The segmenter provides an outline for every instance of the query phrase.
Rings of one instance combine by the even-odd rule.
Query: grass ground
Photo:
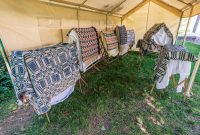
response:
[[[85,75],[86,81],[89,83],[85,94],[82,94],[79,89],[78,84],[74,92],[70,97],[70,98],[59,104],[53,107],[49,113],[51,123],[49,124],[44,116],[34,116],[32,123],[21,130],[16,130],[12,129],[13,134],[31,134],[35,135],[42,134],[50,134],[54,135],[59,134],[63,135],[70,134],[89,134],[93,135],[100,134],[151,134],[155,135],[166,134],[200,134],[200,72],[199,70],[194,84],[193,91],[195,95],[184,102],[183,94],[177,94],[173,88],[171,83],[168,88],[162,91],[155,91],[149,96],[150,86],[153,82],[152,79],[153,69],[156,57],[155,55],[147,56],[141,64],[141,68],[138,68],[137,61],[138,54],[131,52],[131,53],[110,65],[104,65],[102,62],[99,67],[101,71],[92,70]],[[9,100],[0,104],[1,114],[0,121],[6,118],[13,107],[7,107],[14,103],[14,97]],[[200,51],[200,46],[189,43],[186,44],[187,48],[197,56]]]

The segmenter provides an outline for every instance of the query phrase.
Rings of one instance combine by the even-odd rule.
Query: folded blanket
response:
[[[109,57],[111,56],[113,57],[117,56],[119,52],[118,47],[118,41],[116,36],[114,32],[115,31],[103,31],[101,32],[100,33],[101,40],[103,44],[103,45],[105,48],[107,52]]]
[[[158,23],[160,24],[156,24],[151,27],[144,35],[143,39],[137,42],[140,42],[137,47],[139,47],[141,51],[144,55],[148,54],[151,51],[160,51],[159,45],[160,46],[169,45],[173,45],[173,36],[168,27],[163,23]],[[158,38],[162,38],[162,40],[160,39],[159,41]],[[163,43],[164,44],[161,44],[161,40]],[[159,35],[156,35],[157,34]]]
[[[77,63],[78,62],[76,44],[71,44],[61,43],[54,46],[34,50],[24,51],[11,51],[11,62],[12,78],[17,97],[18,99],[22,100],[22,95],[27,95],[29,103],[33,106],[37,114],[43,114],[49,111],[51,104],[50,105],[51,98],[61,93],[71,86],[76,84],[76,82],[80,77],[80,75]]]
[[[115,31],[116,34],[118,39],[119,45],[119,51],[120,49],[119,55],[123,55],[128,52],[129,48],[129,44],[127,42],[127,33],[126,28],[123,24],[123,26],[116,26]]]
[[[127,30],[127,42],[129,45],[131,49],[135,43],[135,34],[133,30]]]
[[[85,72],[89,66],[101,58],[100,52],[100,48],[98,34],[95,28],[93,27],[89,27],[91,28],[75,28],[71,29],[68,35],[69,37],[69,43],[71,43],[75,42],[77,46],[78,51],[79,65],[80,71],[81,71]]]
[[[154,81],[159,82],[161,82],[165,74],[167,69],[167,65],[169,62],[169,60],[175,60],[188,61],[192,61],[190,62],[196,61],[196,60],[195,56],[191,53],[187,51],[187,49],[183,46],[164,46],[161,51],[158,57],[155,68],[153,69],[155,70],[154,73]]]

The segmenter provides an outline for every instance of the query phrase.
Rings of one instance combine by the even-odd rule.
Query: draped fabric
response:
[[[37,114],[42,114],[48,112],[51,107],[50,100],[58,94],[63,92],[71,86],[75,85],[80,76],[78,65],[77,53],[76,44],[71,44],[61,43],[54,46],[34,50],[24,51],[11,51],[11,61],[12,79],[18,100],[22,100],[22,95],[26,95],[30,104],[33,106]]]
[[[71,43],[75,42],[77,46],[78,50],[79,65],[80,71],[81,71],[85,72],[90,65],[94,63],[101,58],[100,52],[101,50],[100,48],[98,34],[96,28],[92,27],[88,27],[90,28],[75,28],[71,29],[68,35],[69,37],[69,43]]]
[[[131,49],[135,43],[135,35],[134,30],[127,30],[127,42],[129,45]]]
[[[123,55],[127,53],[129,49],[129,45],[127,41],[127,31],[125,26],[123,25],[121,26],[116,26],[115,30],[115,34],[116,33],[119,44],[119,52],[120,50],[119,55]]]
[[[160,46],[171,45],[173,45],[173,36],[169,29],[165,24],[166,23],[158,23],[160,24],[156,24],[151,27],[144,35],[143,39],[139,40],[138,41],[137,47],[141,49],[139,50],[145,55],[149,53],[151,51],[160,51]]]
[[[190,62],[196,61],[196,60],[195,56],[191,53],[187,51],[187,49],[183,46],[172,46],[168,45],[170,46],[165,46],[162,48],[157,60],[156,65],[154,69],[155,70],[154,75],[154,81],[158,82],[162,81],[163,78],[166,73],[167,67],[168,62],[169,64],[169,60],[173,60],[188,61],[192,61]]]
[[[109,57],[111,56],[114,57],[118,55],[119,54],[118,45],[118,41],[116,36],[114,32],[115,31],[104,31],[100,32],[100,34],[101,40],[103,45],[106,50]]]

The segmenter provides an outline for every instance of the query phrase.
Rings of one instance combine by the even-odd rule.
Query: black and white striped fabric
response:
[[[160,81],[158,82],[162,81],[163,78],[166,72],[167,66],[167,65],[169,62],[169,60],[174,60],[189,61],[193,62],[197,60],[195,56],[191,53],[187,51],[187,49],[183,46],[166,46],[162,48],[157,60],[156,65],[154,69],[155,73],[154,71],[154,80],[155,82]]]

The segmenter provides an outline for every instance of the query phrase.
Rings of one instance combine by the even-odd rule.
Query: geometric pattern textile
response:
[[[71,43],[75,42],[77,46],[78,52],[78,54],[80,70],[81,71],[85,72],[90,65],[94,63],[101,58],[100,53],[101,49],[100,51],[99,39],[98,34],[96,28],[92,27],[88,27],[90,28],[72,28],[68,34],[69,38],[69,42]]]
[[[130,47],[131,49],[135,43],[135,35],[134,30],[127,30],[127,41]]]
[[[143,39],[139,41],[137,42],[139,42],[137,46],[138,47],[139,47],[141,52],[145,55],[147,55],[150,51],[154,51],[155,49],[159,49],[157,44],[155,42],[152,37],[162,28],[164,29],[164,31],[166,34],[171,40],[171,43],[170,41],[169,45],[173,45],[173,35],[170,31],[168,27],[167,27],[165,23],[161,23],[157,24],[154,24],[144,35]]]
[[[100,36],[104,46],[107,52],[109,57],[111,56],[113,57],[117,56],[119,52],[118,47],[118,41],[116,36],[114,32],[115,31],[102,31],[101,33],[100,31]]]
[[[49,47],[26,51],[13,51],[11,54],[11,60],[12,78],[16,92],[17,98],[21,100],[22,95],[25,94],[28,98],[29,103],[33,106],[35,110],[38,115],[48,112],[51,107],[50,102],[51,98],[66,90],[66,89],[72,85],[75,85],[76,81],[80,78],[80,75],[78,65],[77,53],[76,44],[71,44],[62,43]]]
[[[119,44],[119,52],[120,50],[119,55],[123,55],[128,52],[129,48],[129,44],[127,42],[127,31],[125,26],[123,25],[121,26],[116,26],[115,30],[115,34],[116,33]]]
[[[153,76],[154,81],[159,82],[161,82],[163,78],[166,73],[167,67],[168,62],[169,64],[169,60],[174,60],[189,61],[193,62],[197,60],[195,56],[191,53],[187,51],[187,49],[183,46],[174,46],[168,45],[170,46],[164,46],[161,50],[156,63],[154,70],[154,78]]]

